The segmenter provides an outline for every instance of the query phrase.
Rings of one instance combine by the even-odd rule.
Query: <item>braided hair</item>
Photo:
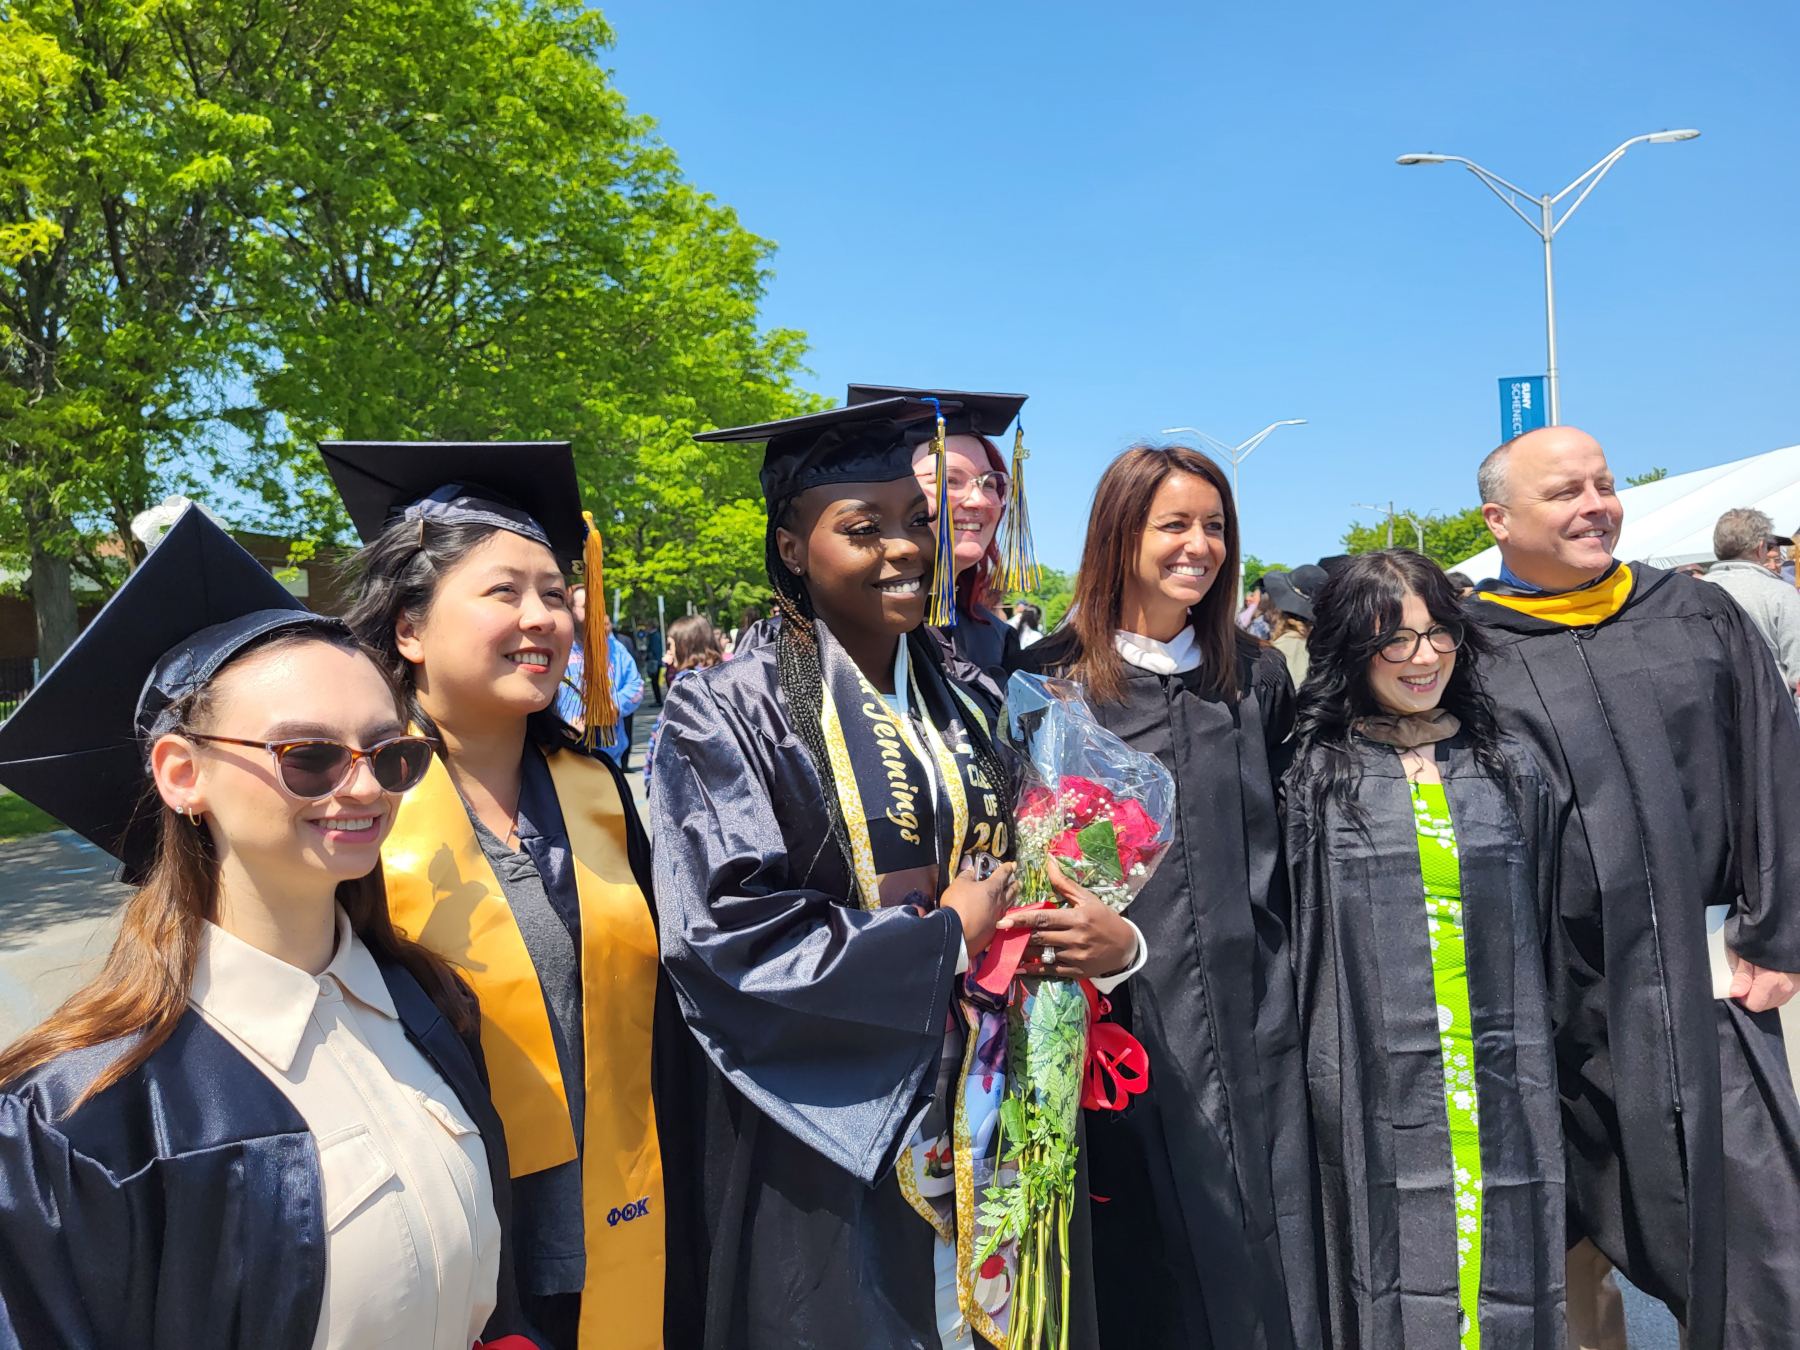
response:
[[[832,762],[822,723],[824,688],[815,610],[802,579],[792,572],[780,556],[777,530],[793,527],[797,513],[798,494],[771,504],[765,540],[765,567],[774,594],[773,605],[781,618],[776,639],[778,678],[794,727],[811,760],[822,787],[831,835],[838,845],[848,874],[855,879],[856,871],[848,829],[843,817]],[[976,762],[985,778],[1002,796],[1008,781],[990,741],[979,725],[964,719]]]

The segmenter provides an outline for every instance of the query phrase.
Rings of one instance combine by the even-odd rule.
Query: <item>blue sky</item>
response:
[[[1075,565],[1097,475],[1119,449],[1164,427],[1191,423],[1235,444],[1280,417],[1310,421],[1275,433],[1242,469],[1246,549],[1291,564],[1334,551],[1358,501],[1449,511],[1474,503],[1473,467],[1499,437],[1497,379],[1544,369],[1541,248],[1533,234],[1462,168],[1395,166],[1395,155],[1420,149],[1467,156],[1534,192],[1556,191],[1627,137],[1669,127],[1699,127],[1698,141],[1634,147],[1557,238],[1562,419],[1596,433],[1622,475],[1661,465],[1677,472],[1800,442],[1800,80],[1800,8],[1773,3],[1460,5],[916,3],[904,6],[799,0],[612,0],[617,86],[678,153],[689,177],[778,245],[765,320],[809,333],[812,387],[840,399],[849,380],[1026,392],[1036,534],[1046,563]]]

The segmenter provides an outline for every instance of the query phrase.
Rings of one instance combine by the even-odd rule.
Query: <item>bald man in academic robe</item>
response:
[[[1486,677],[1506,729],[1527,742],[1573,807],[1560,849],[1559,918],[1546,941],[1568,1169],[1571,1258],[1570,1324],[1577,1334],[1591,1311],[1589,1288],[1610,1262],[1676,1313],[1692,1350],[1761,1350],[1800,1345],[1800,1116],[1776,1010],[1794,994],[1800,963],[1800,794],[1789,783],[1800,761],[1800,721],[1767,646],[1731,597],[1700,580],[1613,558],[1624,514],[1603,450],[1589,434],[1555,426],[1517,437],[1489,455],[1478,473],[1485,517],[1503,555],[1503,572],[1466,603],[1500,650]]]

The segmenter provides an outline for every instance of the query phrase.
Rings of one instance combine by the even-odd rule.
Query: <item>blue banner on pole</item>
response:
[[[1502,442],[1547,425],[1546,376],[1534,376],[1503,378],[1499,380]]]

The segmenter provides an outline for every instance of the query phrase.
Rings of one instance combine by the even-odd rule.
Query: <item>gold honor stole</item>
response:
[[[651,1089],[652,1040],[659,952],[648,904],[629,867],[623,804],[611,772],[595,760],[565,749],[547,758],[573,857],[580,912],[586,1107],[581,1157],[586,1266],[579,1337],[580,1350],[657,1348],[662,1342],[665,1247],[662,1167]],[[457,966],[481,1001],[481,1039],[496,1108],[505,1128],[513,1177],[530,1174],[577,1158],[572,1124],[542,989],[518,926],[445,766],[435,758],[423,783],[404,798],[383,853],[389,907],[396,926]]]
[[[1620,564],[1608,578],[1595,584],[1578,590],[1547,595],[1506,595],[1490,592],[1478,592],[1483,599],[1544,620],[1574,627],[1596,624],[1610,617],[1621,609],[1631,594],[1633,574],[1627,564]]]

